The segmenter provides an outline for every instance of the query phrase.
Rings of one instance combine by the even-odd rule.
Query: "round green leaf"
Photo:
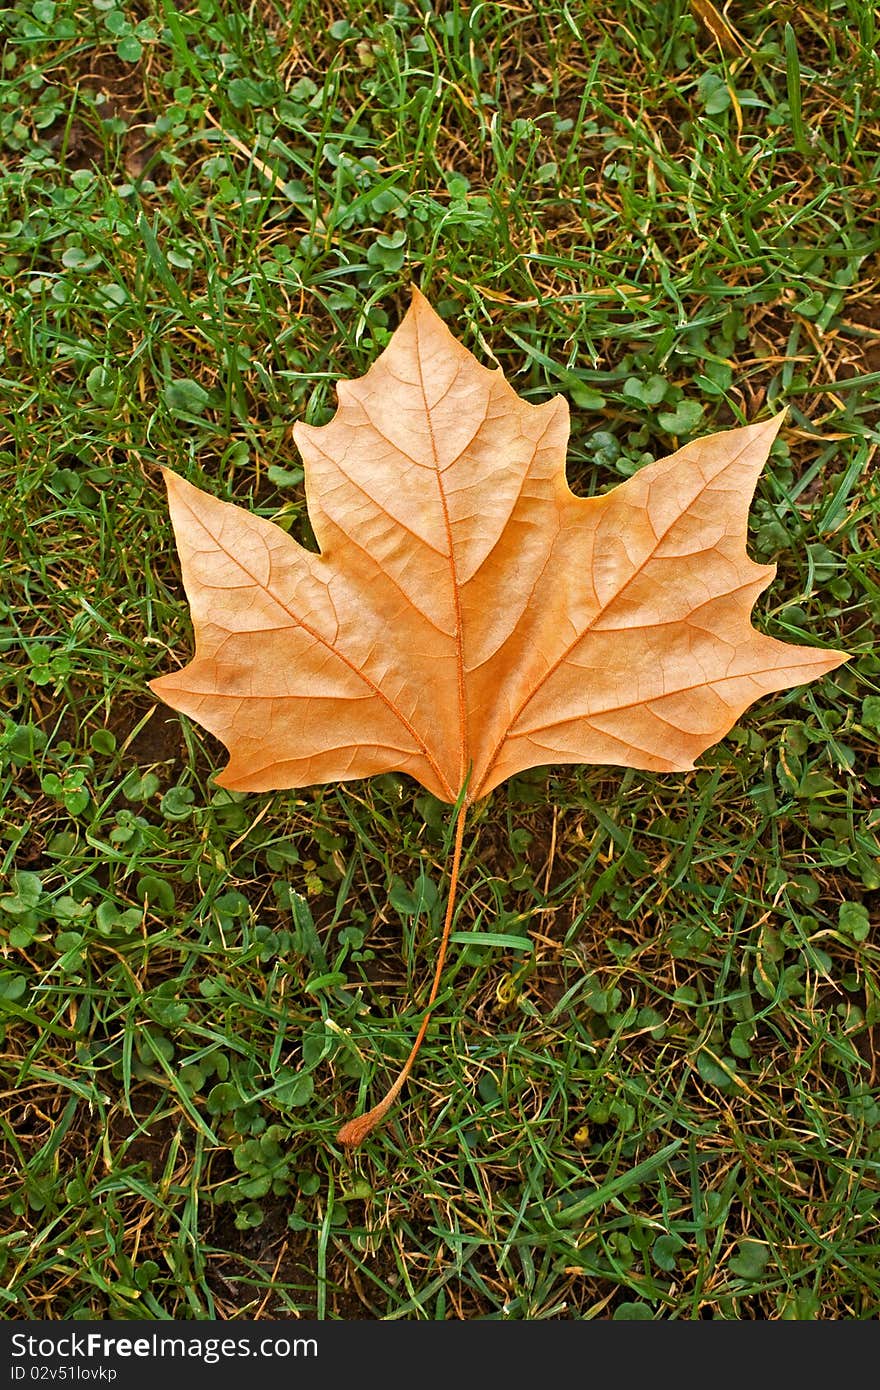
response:
[[[143,47],[139,39],[132,35],[128,35],[120,40],[116,47],[116,55],[124,62],[132,64],[138,62],[142,54]]]
[[[613,1320],[654,1320],[653,1310],[646,1303],[631,1301],[627,1301],[618,1305],[613,1315]]]

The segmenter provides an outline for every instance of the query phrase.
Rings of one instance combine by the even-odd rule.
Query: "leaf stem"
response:
[[[424,1017],[410,1052],[400,1072],[380,1102],[366,1113],[343,1124],[337,1134],[337,1141],[346,1147],[356,1148],[384,1118],[396,1100],[409,1076],[425,1036],[438,992],[446,957],[454,914],[468,801],[462,796],[457,813],[453,854],[450,873],[446,914],[433,981]]]

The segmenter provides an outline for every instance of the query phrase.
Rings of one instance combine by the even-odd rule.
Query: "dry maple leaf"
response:
[[[276,525],[204,493],[165,469],[171,512],[195,629],[196,657],[185,668],[150,682],[155,693],[221,738],[231,757],[218,782],[228,788],[260,792],[403,771],[444,801],[459,804],[446,924],[428,1010],[436,996],[451,921],[466,807],[518,771],[550,763],[605,763],[663,772],[688,770],[760,695],[813,680],[848,659],[841,653],[780,643],[751,627],[750,609],[776,572],[749,559],[745,547],[750,499],[782,417],[705,437],[646,467],[601,497],[578,498],[565,481],[568,406],[561,396],[534,407],[518,397],[499,369],[487,369],[454,338],[417,289],[410,310],[366,376],[338,384],[339,410],[324,427],[296,424],[293,435],[305,461],[309,516],[321,553],[306,550]],[[343,1143],[356,1144],[396,1099],[426,1029],[428,1012],[406,1067],[381,1105],[339,1131]]]

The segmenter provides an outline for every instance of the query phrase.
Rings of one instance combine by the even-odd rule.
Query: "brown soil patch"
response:
[[[112,119],[122,119],[127,128],[121,139],[123,168],[130,179],[141,176],[156,146],[145,134],[152,116],[147,107],[140,64],[125,64],[109,53],[82,54],[83,69],[69,75],[71,89],[76,95],[75,113],[72,120],[62,116],[49,133],[50,146],[64,165],[71,169],[102,168],[105,161],[105,144],[99,122]]]

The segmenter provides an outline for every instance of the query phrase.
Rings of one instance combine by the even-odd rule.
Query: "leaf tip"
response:
[[[177,672],[166,672],[158,675],[148,680],[147,684],[150,690],[160,699],[172,708],[177,708],[173,703],[173,692],[178,689],[177,678],[181,673]]]
[[[857,653],[853,652],[847,652],[836,650],[828,650],[827,655],[829,661],[833,659],[833,664],[828,667],[829,671],[847,663],[855,659]]]
[[[413,284],[410,286],[411,294],[410,304],[405,317],[422,321],[423,326],[434,325],[439,325],[448,333],[448,328],[429,300],[417,285]]]
[[[232,758],[228,764],[218,773],[213,776],[213,785],[228,791],[241,791],[250,789],[232,767]]]
[[[173,499],[175,494],[179,494],[188,487],[193,487],[183,477],[172,469],[160,464],[159,466],[169,499]]]
[[[743,428],[753,441],[760,441],[760,447],[768,454],[788,415],[788,407],[785,406],[774,414],[764,419],[756,420]]]

